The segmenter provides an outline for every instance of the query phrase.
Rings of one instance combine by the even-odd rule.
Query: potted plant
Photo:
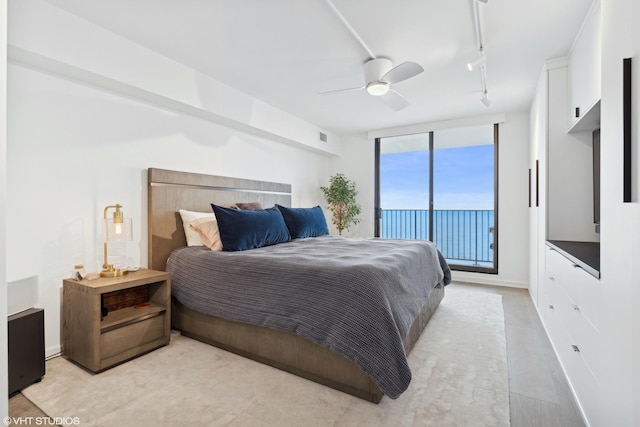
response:
[[[361,212],[361,208],[356,199],[357,192],[355,183],[347,178],[342,174],[336,174],[330,178],[329,187],[322,186],[321,189],[332,213],[332,221],[338,230],[339,235],[342,235],[342,231],[360,222],[358,217]]]

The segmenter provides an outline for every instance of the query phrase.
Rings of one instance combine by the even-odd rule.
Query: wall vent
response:
[[[327,135],[325,133],[321,132],[320,131],[319,136],[320,141],[325,142],[327,142]]]

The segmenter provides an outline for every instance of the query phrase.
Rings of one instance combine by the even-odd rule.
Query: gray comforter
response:
[[[345,356],[370,375],[386,395],[396,398],[409,386],[411,375],[403,345],[408,330],[436,285],[443,280],[447,284],[451,278],[448,266],[433,244],[425,241],[409,241],[347,238],[330,236],[295,240],[272,246],[240,252],[216,252],[203,247],[178,248],[169,258],[166,269],[172,276],[172,295],[185,306],[206,314],[230,320],[264,326],[298,335]]]

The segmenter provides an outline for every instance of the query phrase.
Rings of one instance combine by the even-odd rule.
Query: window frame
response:
[[[499,124],[494,122],[493,127],[494,161],[494,218],[493,241],[493,266],[489,267],[449,263],[450,268],[456,271],[473,272],[491,274],[498,274],[499,246],[499,162]],[[380,171],[381,137],[374,138],[374,210],[374,236],[380,238],[382,214],[380,195],[380,181],[381,175]],[[434,175],[434,131],[428,132],[429,138],[429,218],[429,239],[433,241]]]

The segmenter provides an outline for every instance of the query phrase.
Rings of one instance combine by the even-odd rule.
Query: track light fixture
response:
[[[467,63],[467,67],[469,71],[472,71],[478,67],[486,62],[486,58],[483,52],[481,51],[480,51],[477,57]]]
[[[478,56],[467,63],[467,68],[471,71],[477,68],[480,72],[482,93],[481,103],[487,108],[492,107],[492,101],[488,98],[487,86],[486,63],[486,58],[484,54],[484,35],[481,16],[481,8],[478,4],[487,4],[489,0],[472,0],[473,12],[473,23],[474,25],[478,52]]]
[[[485,106],[486,108],[490,108],[492,105],[492,101],[489,99],[487,91],[485,90],[481,99],[481,101]]]

